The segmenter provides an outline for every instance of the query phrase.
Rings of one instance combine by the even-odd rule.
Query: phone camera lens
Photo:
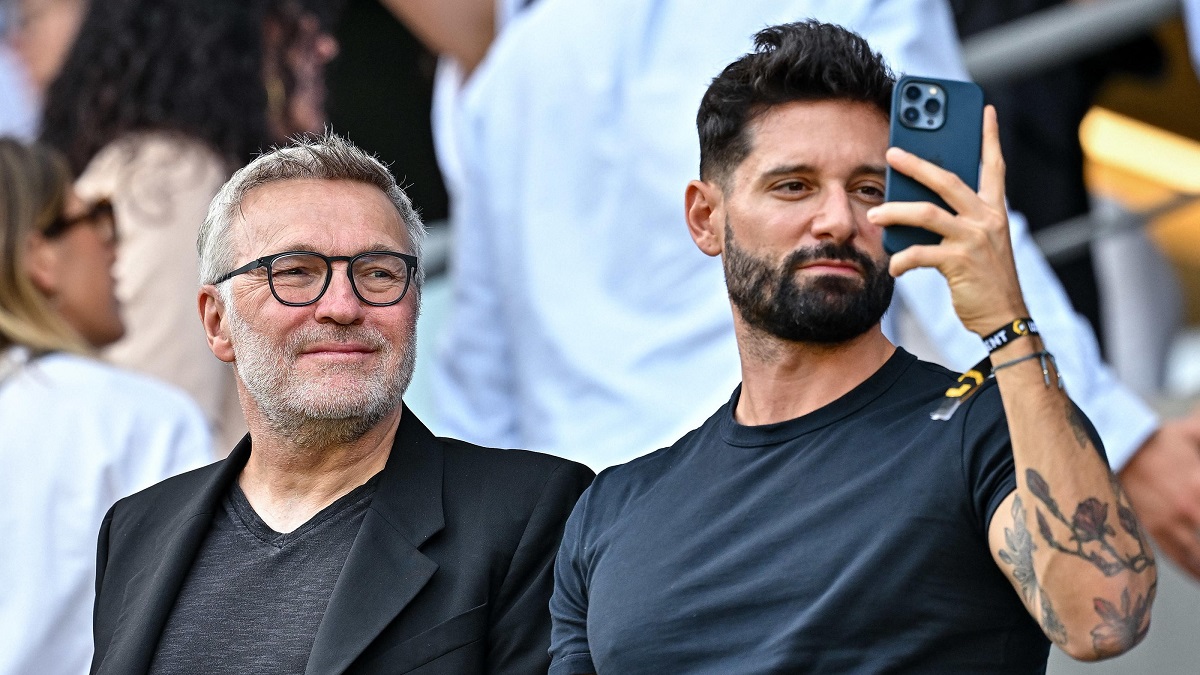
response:
[[[915,85],[911,85],[906,88],[904,94],[907,99],[911,101],[915,101],[921,97],[922,91],[920,87]]]
[[[925,101],[924,108],[927,113],[931,115],[936,115],[941,109],[941,102],[936,99],[932,98]]]
[[[903,118],[906,122],[913,123],[917,122],[920,117],[920,113],[917,107],[913,106],[905,108],[902,113]]]

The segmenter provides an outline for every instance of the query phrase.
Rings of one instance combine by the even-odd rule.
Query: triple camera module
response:
[[[940,129],[945,124],[945,113],[946,95],[944,90],[936,84],[927,82],[910,82],[905,85],[901,105],[901,123],[913,129],[928,130]]]

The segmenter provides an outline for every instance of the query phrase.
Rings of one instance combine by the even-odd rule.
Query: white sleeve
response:
[[[143,399],[144,404],[130,427],[125,450],[115,476],[120,483],[114,486],[113,500],[130,495],[169,477],[203,466],[214,461],[212,441],[205,418],[199,409],[180,392],[155,389],[151,390],[157,397]]]
[[[897,75],[912,74],[963,80],[968,79],[960,44],[950,8],[946,0],[873,0],[860,25],[853,27],[868,39],[872,47],[882,53]]]
[[[516,403],[513,378],[513,364],[502,302],[502,288],[494,261],[497,249],[491,242],[495,225],[490,218],[487,173],[479,168],[480,156],[473,148],[465,113],[459,110],[455,147],[459,152],[451,209],[452,241],[450,264],[451,293],[450,312],[438,346],[432,373],[438,432],[471,442],[496,447],[518,447]]]
[[[1054,354],[1069,394],[1090,419],[1099,432],[1114,471],[1122,468],[1159,425],[1156,416],[1139,397],[1117,380],[1107,365],[1101,361],[1097,342],[1088,322],[1074,312],[1059,282],[1029,233],[1023,217],[1010,212],[1010,225],[1019,277],[1030,313],[1042,334],[1047,350]],[[987,355],[979,337],[962,326],[952,307],[949,290],[944,279],[934,269],[920,269],[905,274],[896,281],[897,297],[928,339],[928,344],[938,352],[936,360],[953,369],[963,370]]]

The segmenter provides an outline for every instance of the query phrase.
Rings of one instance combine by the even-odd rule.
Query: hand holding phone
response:
[[[897,82],[893,93],[890,124],[890,144],[923,158],[955,174],[974,190],[978,189],[983,109],[983,92],[975,83],[906,75]],[[930,202],[953,213],[953,209],[933,191],[910,177],[896,171],[889,166],[886,175],[886,201],[917,202]],[[884,249],[893,254],[913,245],[935,245],[941,241],[940,236],[923,228],[905,225],[892,225],[883,234]]]

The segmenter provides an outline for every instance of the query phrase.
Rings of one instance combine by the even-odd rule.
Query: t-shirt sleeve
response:
[[[965,411],[963,432],[963,464],[966,480],[981,533],[986,537],[992,516],[1001,503],[1016,487],[1016,477],[1010,436],[999,390],[993,381],[979,391],[971,405]]]
[[[551,657],[550,675],[580,675],[596,672],[591,656],[587,633],[588,600],[586,562],[583,556],[584,547],[582,541],[584,515],[591,490],[589,488],[579,500],[567,522],[555,565],[554,588],[550,603],[552,625],[550,653]]]
[[[999,389],[993,382],[977,394],[976,399],[965,413],[963,434],[964,470],[982,532],[986,535],[992,516],[1001,503],[1016,487],[1015,467],[1012,452],[1011,439]],[[1083,424],[1102,460],[1108,464],[1103,444],[1096,429],[1079,407],[1072,402],[1075,413]]]

